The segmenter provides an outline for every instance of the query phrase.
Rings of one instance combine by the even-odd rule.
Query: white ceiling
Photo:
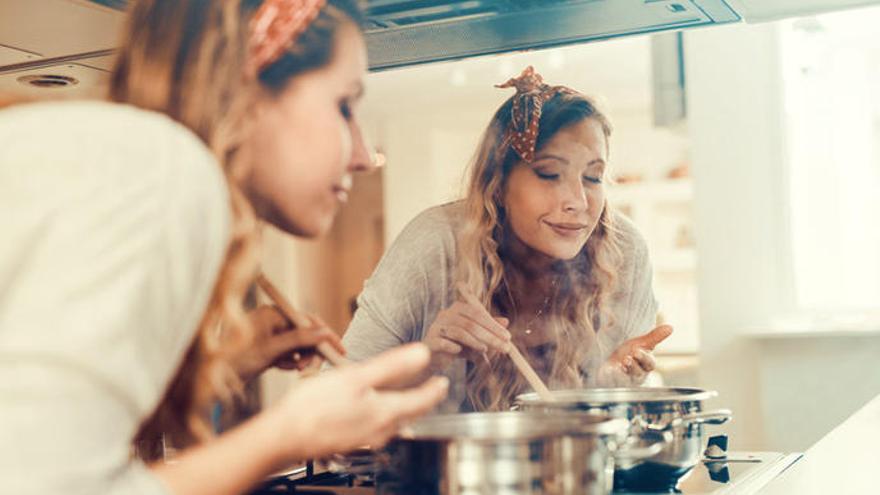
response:
[[[113,48],[117,43],[117,34],[125,16],[120,12],[80,0],[1,0],[0,5],[0,45],[32,53],[44,57],[53,57]]]
[[[82,0],[0,0],[0,67],[38,59],[73,55],[101,50],[112,49],[117,43],[117,35],[124,17],[122,13]],[[23,94],[36,97],[86,97],[100,94],[106,82],[107,72],[112,68],[112,56],[103,56],[31,70],[12,72],[0,72],[0,92],[10,94]],[[76,78],[77,84],[65,87],[39,88],[21,83],[22,76],[49,74]]]

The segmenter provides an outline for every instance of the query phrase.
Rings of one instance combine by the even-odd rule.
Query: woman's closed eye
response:
[[[583,178],[585,182],[587,182],[595,184],[601,184],[602,182],[602,177],[588,176],[584,176]]]
[[[535,168],[537,169],[533,169],[534,173],[536,174],[538,178],[542,180],[553,181],[559,179],[560,175],[561,174]]]
[[[339,105],[340,114],[347,120],[351,119],[353,115],[352,106],[350,102],[346,99],[341,101]]]

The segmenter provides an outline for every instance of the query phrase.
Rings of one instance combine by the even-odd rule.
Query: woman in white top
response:
[[[409,224],[383,258],[358,299],[359,308],[342,341],[354,359],[361,359],[406,342],[423,341],[434,351],[433,372],[447,375],[453,383],[444,410],[506,410],[516,395],[527,390],[525,381],[501,352],[512,340],[552,389],[640,384],[655,365],[650,350],[672,332],[668,325],[653,329],[658,309],[651,286],[652,273],[645,242],[633,225],[606,202],[609,121],[583,94],[562,86],[549,86],[530,68],[500,87],[514,87],[517,93],[503,104],[492,119],[477,149],[465,200],[425,211]],[[485,306],[468,305],[459,294],[461,284]]]
[[[207,438],[206,409],[216,398],[232,396],[238,382],[240,349],[248,345],[254,331],[242,308],[242,295],[255,274],[255,218],[262,217],[290,232],[309,237],[325,233],[348,190],[351,172],[371,168],[354,114],[366,66],[363,40],[356,23],[357,10],[343,1],[274,0],[258,1],[134,1],[112,84],[112,99],[135,106],[95,102],[51,103],[11,106],[0,115],[0,351],[0,494],[240,494],[269,473],[292,462],[386,440],[403,421],[429,410],[446,395],[446,380],[436,380],[410,390],[382,391],[423,371],[430,356],[422,345],[303,380],[277,405],[215,439]],[[174,463],[146,465],[130,456],[132,439],[147,425],[172,420],[203,443],[178,453]],[[314,329],[299,329],[302,345],[325,339]]]

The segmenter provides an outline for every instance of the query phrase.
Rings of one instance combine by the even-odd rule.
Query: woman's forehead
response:
[[[576,124],[561,129],[543,144],[536,154],[536,160],[546,158],[567,162],[585,163],[594,165],[600,162],[604,163],[607,158],[607,143],[604,132],[600,124],[593,119],[587,119]]]

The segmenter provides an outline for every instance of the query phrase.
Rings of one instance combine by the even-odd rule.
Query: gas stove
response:
[[[648,495],[666,493],[713,495],[754,493],[801,458],[801,453],[787,454],[776,452],[730,452],[719,458],[707,458],[686,473],[672,479],[662,476],[662,472],[652,471],[650,475],[633,476],[634,483],[617,483],[613,495],[635,494]],[[285,494],[308,495],[379,495],[371,478],[344,473],[314,472],[313,464],[267,481],[250,495],[280,495]],[[404,495],[419,495],[408,493]]]

